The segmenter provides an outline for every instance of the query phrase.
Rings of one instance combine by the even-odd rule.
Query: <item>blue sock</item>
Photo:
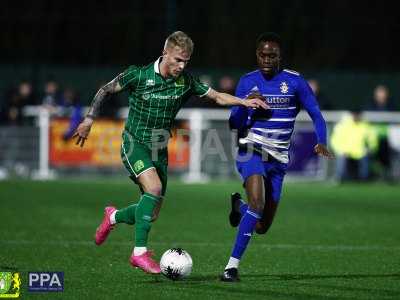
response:
[[[259,214],[248,209],[242,218],[240,223],[234,247],[232,251],[231,257],[236,258],[240,260],[249,242],[252,235],[257,222],[261,217]]]
[[[241,199],[241,203],[239,207],[240,213],[243,217],[248,209],[248,204],[244,202]]]

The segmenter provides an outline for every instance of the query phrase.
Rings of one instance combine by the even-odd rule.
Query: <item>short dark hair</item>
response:
[[[277,34],[273,32],[266,32],[264,33],[263,33],[257,38],[256,43],[256,48],[258,48],[260,44],[261,43],[270,42],[274,42],[278,44],[281,49],[282,47],[282,42],[281,37]]]

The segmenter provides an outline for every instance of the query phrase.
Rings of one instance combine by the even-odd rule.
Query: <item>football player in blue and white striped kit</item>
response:
[[[239,280],[238,269],[240,260],[254,231],[260,234],[265,234],[271,225],[279,203],[283,181],[289,160],[290,139],[294,128],[295,119],[300,109],[305,109],[312,119],[317,137],[317,144],[314,148],[316,153],[329,158],[334,157],[326,147],[327,140],[326,125],[313,92],[303,77],[297,72],[281,68],[281,38],[274,33],[264,33],[256,41],[256,53],[258,69],[241,77],[236,90],[236,96],[242,99],[263,96],[270,107],[266,110],[245,108],[237,106],[232,108],[230,119],[230,128],[238,130],[239,140],[239,148],[236,163],[237,168],[243,180],[247,196],[248,204],[242,200],[239,193],[232,194],[231,199],[232,209],[228,219],[233,227],[239,226],[236,241],[230,258],[224,272],[221,277],[222,281],[234,282]]]

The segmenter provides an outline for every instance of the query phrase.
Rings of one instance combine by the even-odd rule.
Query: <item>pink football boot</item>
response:
[[[96,231],[95,238],[95,242],[97,245],[101,245],[107,238],[110,232],[114,227],[114,226],[110,221],[110,216],[115,210],[116,212],[116,208],[112,206],[109,206],[105,208],[104,213],[104,217],[102,222],[99,226]]]
[[[132,254],[130,258],[130,262],[133,267],[137,267],[143,270],[144,272],[152,274],[159,274],[161,271],[159,264],[150,257],[154,255],[155,254],[151,251],[147,251],[141,255],[135,256]]]

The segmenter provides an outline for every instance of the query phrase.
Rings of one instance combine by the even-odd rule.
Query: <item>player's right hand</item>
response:
[[[323,156],[327,158],[331,159],[335,158],[334,154],[328,150],[327,146],[323,144],[316,144],[314,148],[314,152],[321,156]]]
[[[93,119],[89,118],[85,118],[79,125],[75,133],[72,138],[77,138],[76,145],[80,145],[80,147],[83,147],[86,140],[87,139],[91,129],[91,127],[93,123]]]
[[[268,109],[269,107],[266,102],[264,97],[258,92],[253,92],[246,97],[245,105],[248,107],[255,108],[259,108]]]

